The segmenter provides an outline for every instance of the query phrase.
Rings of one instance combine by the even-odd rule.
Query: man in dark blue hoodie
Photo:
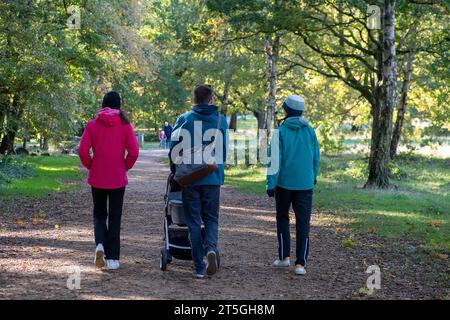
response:
[[[220,187],[224,182],[224,163],[226,159],[227,139],[227,122],[225,117],[219,113],[218,107],[213,104],[213,91],[209,85],[200,85],[194,91],[194,98],[195,106],[188,112],[179,117],[174,127],[170,147],[169,157],[172,162],[171,154],[175,147],[181,142],[189,148],[200,145],[209,145],[217,137],[218,141],[215,142],[215,159],[219,169],[191,185],[183,187],[182,194],[186,223],[188,227],[192,250],[192,254],[195,267],[194,277],[203,278],[205,273],[212,275],[217,271],[219,263],[218,236],[218,229],[220,198]],[[189,142],[181,140],[187,137],[191,138]],[[175,166],[171,163],[171,170],[175,171]],[[205,229],[203,233],[201,227],[203,221]],[[203,262],[206,254],[207,263]]]
[[[170,147],[171,137],[173,130],[172,126],[166,121],[164,124],[164,128],[163,129],[166,135],[167,139],[167,143]]]

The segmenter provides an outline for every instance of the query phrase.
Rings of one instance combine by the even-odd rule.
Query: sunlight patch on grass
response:
[[[244,192],[255,193],[261,193],[265,192],[265,177],[262,173],[261,169],[257,167],[252,167],[250,168],[231,168],[226,171],[225,180],[226,184],[234,186],[238,188]]]
[[[65,171],[75,171],[78,169],[75,167],[67,167],[60,166],[62,167],[56,167],[44,166],[40,165],[39,167],[38,165],[38,169],[44,171],[58,172]]]

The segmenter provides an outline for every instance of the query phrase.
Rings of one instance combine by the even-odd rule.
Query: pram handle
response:
[[[166,191],[164,197],[164,202],[167,203],[168,197],[168,195],[170,191],[171,182],[173,178],[173,176],[174,176],[172,172],[171,172],[168,177],[167,180],[166,187]]]

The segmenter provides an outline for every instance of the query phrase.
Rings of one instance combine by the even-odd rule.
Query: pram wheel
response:
[[[160,267],[160,268],[162,271],[166,271],[168,263],[171,263],[168,260],[168,255],[167,250],[168,249],[165,248],[161,249]]]

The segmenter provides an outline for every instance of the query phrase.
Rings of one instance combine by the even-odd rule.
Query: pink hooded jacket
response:
[[[131,124],[124,124],[120,116],[120,111],[106,107],[99,112],[97,118],[88,122],[82,137],[79,148],[78,154],[82,163],[89,171],[88,184],[95,188],[104,189],[116,189],[124,187],[128,184],[127,171],[133,167],[139,155],[139,147],[138,142]],[[93,155],[91,158],[90,151],[91,147],[93,151]],[[128,152],[125,157],[125,150]]]

